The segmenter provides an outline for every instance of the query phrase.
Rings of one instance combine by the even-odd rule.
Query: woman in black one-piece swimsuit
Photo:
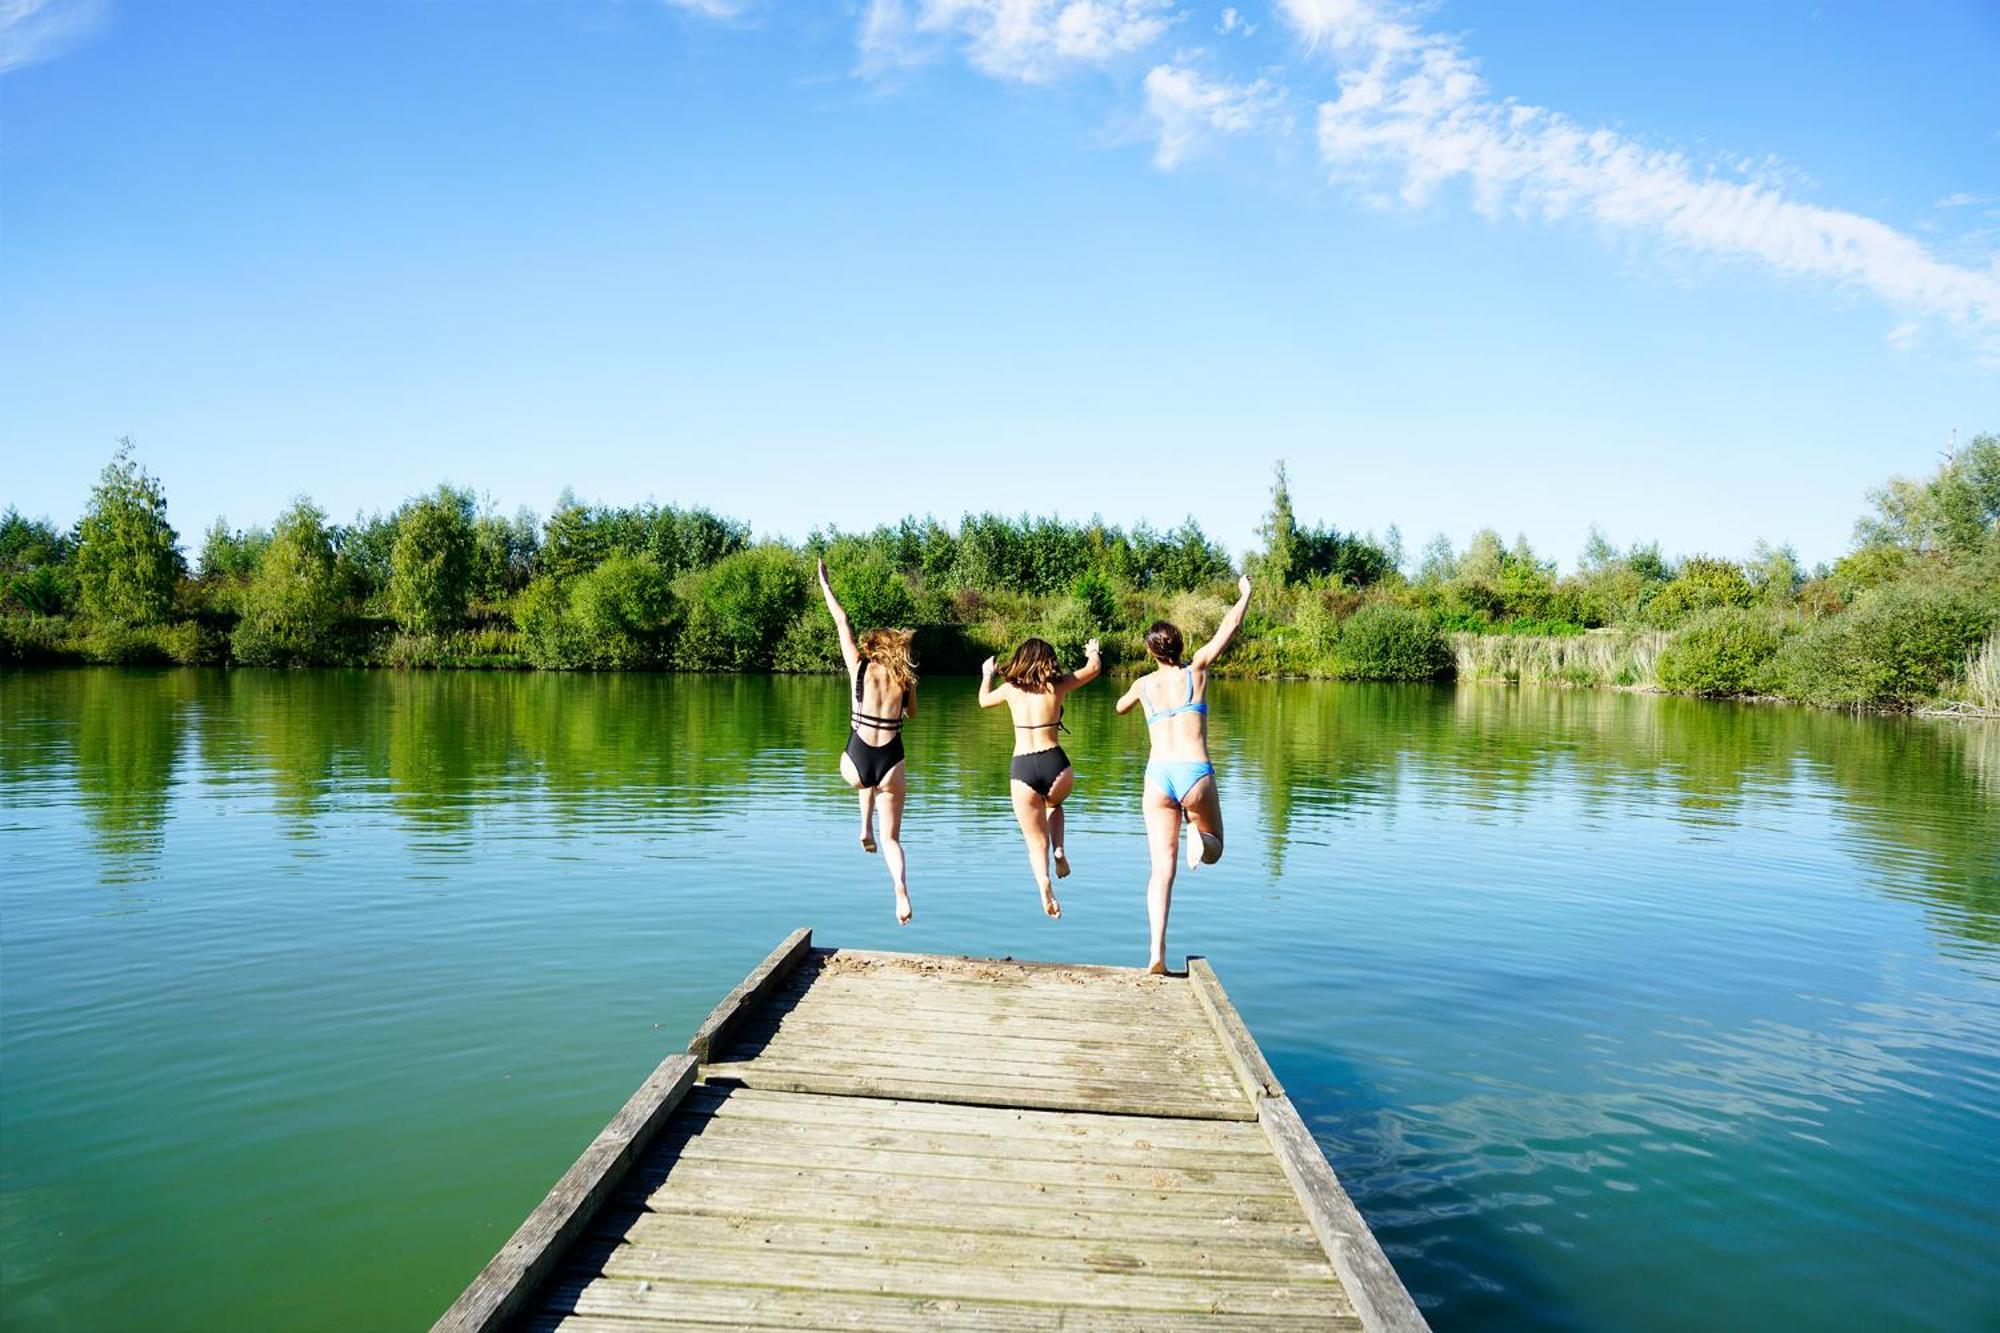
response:
[[[852,685],[851,732],[839,764],[843,778],[859,792],[861,821],[860,844],[870,854],[879,849],[873,831],[878,804],[882,813],[880,850],[893,881],[898,922],[907,924],[912,915],[906,876],[906,859],[900,839],[901,819],[907,792],[901,727],[906,719],[915,715],[917,681],[910,653],[911,631],[874,628],[857,637],[831,586],[823,560],[818,565],[818,580],[839,634],[841,651]]]
[[[1010,772],[1011,795],[1046,914],[1055,919],[1062,915],[1049,878],[1052,858],[1057,879],[1072,873],[1064,845],[1063,803],[1073,789],[1074,773],[1058,738],[1062,725],[1063,700],[1069,692],[1096,679],[1102,670],[1098,643],[1094,638],[1085,645],[1086,664],[1075,673],[1062,674],[1052,646],[1040,638],[1026,639],[998,672],[1002,682],[995,687],[996,660],[990,657],[983,665],[978,701],[983,708],[1007,702],[1017,732]]]

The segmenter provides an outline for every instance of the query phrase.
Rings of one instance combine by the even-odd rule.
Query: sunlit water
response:
[[[1117,962],[1143,958],[1142,727],[1101,686],[1074,699],[1066,744],[1079,767],[1062,922],[1042,920],[1006,802],[1007,718],[973,708],[968,680],[931,680],[910,734],[915,925],[897,929],[881,864],[854,847],[851,798],[833,777],[845,706],[836,680],[74,670],[0,674],[0,1315],[7,1329],[421,1328],[444,1306],[653,1065],[786,930],[811,923],[823,943]],[[1338,1170],[1438,1330],[1959,1330],[2000,1325],[2000,735],[1992,728],[1596,693],[1217,683],[1211,713],[1230,843],[1225,862],[1181,883],[1171,943],[1209,956]]]

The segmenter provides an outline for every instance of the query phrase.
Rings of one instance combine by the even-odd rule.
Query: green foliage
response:
[[[782,546],[764,545],[732,554],[702,572],[687,577],[678,590],[689,609],[674,655],[674,665],[690,670],[717,671],[766,669],[773,665],[778,644],[805,605],[810,575],[801,557]]]
[[[1342,624],[1337,644],[1335,675],[1346,680],[1418,681],[1441,678],[1452,674],[1454,663],[1452,649],[1431,618],[1415,610],[1379,602],[1360,609]]]
[[[674,632],[683,612],[659,563],[649,554],[619,551],[575,581],[570,590],[570,614],[581,665],[613,669],[662,666],[666,661]]]
[[[231,652],[243,664],[278,666],[306,665],[333,660],[345,607],[333,538],[324,513],[302,496],[278,521],[262,553],[243,603],[242,615],[231,638]]]
[[[540,542],[536,519],[530,511],[522,507],[511,520],[489,512],[480,514],[474,524],[471,582],[471,596],[479,602],[490,605],[503,602],[524,588],[532,576]]]
[[[571,669],[584,664],[580,640],[571,621],[567,587],[552,575],[542,575],[532,580],[514,602],[511,614],[520,634],[523,654],[532,665],[545,669]]]
[[[1655,679],[1660,687],[1670,691],[1711,696],[1724,696],[1768,693],[1774,688],[1774,661],[1787,635],[1788,626],[1767,610],[1721,607],[1696,614],[1670,638],[1655,664]]]
[[[138,626],[158,624],[172,614],[180,581],[186,571],[176,532],[168,523],[166,500],[161,484],[132,460],[130,440],[126,440],[103,471],[78,528],[75,572],[80,602],[85,612],[99,622]]]
[[[537,568],[559,579],[573,578],[596,567],[615,552],[644,553],[670,578],[705,568],[747,547],[750,534],[748,524],[716,515],[703,507],[685,510],[648,504],[625,508],[583,504],[566,490],[544,526]]]
[[[879,551],[870,551],[853,561],[843,561],[829,569],[829,578],[857,633],[870,628],[908,626],[915,617],[915,600],[906,581]]]
[[[1990,586],[1981,591],[1945,582],[1910,580],[1866,591],[1846,613],[1817,622],[1786,644],[1774,666],[1780,692],[1802,701],[1831,706],[1909,707],[1943,692],[2000,617],[2000,591]]]
[[[1262,581],[1282,589],[1292,582],[1297,571],[1296,560],[1297,527],[1290,496],[1285,465],[1281,459],[1275,466],[1275,477],[1271,492],[1272,506],[1259,530],[1266,543],[1264,553],[1257,563],[1256,576]]]
[[[1676,627],[1698,613],[1718,608],[1750,606],[1756,599],[1756,591],[1741,567],[1729,561],[1698,555],[1684,560],[1673,579],[1644,604],[1644,617],[1648,623],[1664,628]]]
[[[474,504],[470,493],[441,486],[434,494],[409,502],[398,516],[388,591],[391,612],[403,630],[417,634],[436,634],[453,628],[464,621],[471,589],[475,540]]]
[[[1920,482],[1899,476],[1868,495],[1875,512],[1856,523],[1856,538],[1863,545],[1894,547],[1920,554],[1961,553],[1972,551],[2000,526],[2000,437],[1984,433],[1950,456],[1931,477]]]
[[[1100,634],[1113,628],[1119,617],[1119,605],[1117,593],[1110,580],[1098,568],[1087,569],[1072,582],[1069,596],[1080,606],[1083,622],[1089,629],[1086,639],[1093,634]]]
[[[357,600],[365,604],[375,603],[386,596],[394,573],[394,548],[398,534],[398,519],[377,514],[367,516],[357,515],[354,524],[336,530],[335,544],[342,575]]]

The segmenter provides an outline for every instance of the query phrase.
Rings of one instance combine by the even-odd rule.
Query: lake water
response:
[[[649,1070],[788,929],[810,923],[822,943],[1127,963],[1143,962],[1145,856],[1137,809],[1144,730],[1101,684],[1072,700],[1067,745],[1079,768],[1062,921],[1043,920],[1007,805],[1008,719],[973,707],[971,680],[932,680],[910,731],[913,926],[897,928],[881,863],[854,847],[852,799],[833,774],[846,711],[837,679],[80,670],[0,673],[0,1321],[9,1329],[420,1329],[443,1308]],[[1290,1093],[1438,1330],[1966,1330],[2000,1325],[2000,729],[1605,693],[1218,682],[1210,695],[1229,854],[1177,889],[1171,946],[1210,956]]]

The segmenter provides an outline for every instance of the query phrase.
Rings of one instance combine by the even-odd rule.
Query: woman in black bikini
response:
[[[906,719],[915,716],[917,680],[910,652],[912,631],[874,628],[857,637],[831,586],[824,561],[818,563],[818,580],[839,634],[842,656],[852,684],[851,732],[839,764],[844,781],[859,791],[861,820],[860,844],[865,852],[877,852],[873,828],[878,801],[882,812],[881,852],[892,879],[898,923],[907,924],[912,916],[906,877],[906,859],[900,840],[901,820],[907,792],[901,727]]]
[[[1061,806],[1073,788],[1073,771],[1059,740],[1064,696],[1101,675],[1099,644],[1094,638],[1085,645],[1086,664],[1075,673],[1061,674],[1052,645],[1036,637],[1024,641],[999,672],[1001,684],[993,685],[997,659],[988,658],[983,665],[978,703],[987,708],[1004,701],[1009,705],[1016,732],[1010,779],[1012,799],[1047,916],[1059,919],[1061,909],[1052,889],[1049,866],[1052,854],[1057,879],[1072,873],[1064,847],[1064,818]]]

